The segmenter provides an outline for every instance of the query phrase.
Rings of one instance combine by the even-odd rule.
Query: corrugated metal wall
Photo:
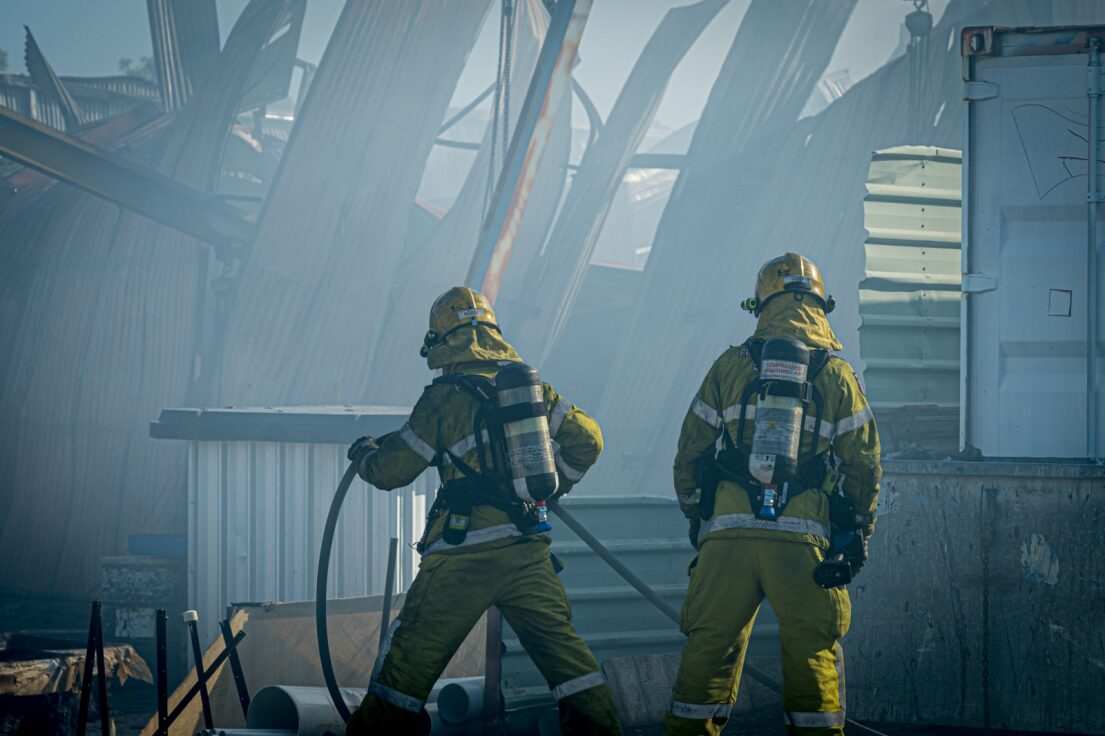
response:
[[[200,612],[207,642],[217,634],[217,622],[228,604],[240,602],[301,601],[314,599],[317,565],[322,533],[334,492],[348,464],[344,445],[236,441],[218,442],[199,441],[189,444],[188,503],[188,604]],[[420,539],[426,514],[437,482],[430,471],[407,487],[384,494],[357,478],[346,499],[334,544],[328,581],[330,599],[384,593],[389,538],[399,538],[396,590],[405,592],[417,571],[419,555],[410,547]]]
[[[902,146],[877,151],[872,158],[864,206],[866,271],[859,288],[860,348],[866,388],[876,409],[918,404],[957,407],[959,402],[959,323],[961,268],[961,153],[957,150],[916,146]]]
[[[195,375],[196,349],[203,322],[209,248],[190,237],[64,184],[51,183],[17,192],[0,205],[0,291],[3,307],[0,325],[0,455],[0,558],[0,585],[85,594],[99,586],[99,557],[123,552],[129,533],[181,533],[185,525],[185,454],[182,448],[155,445],[147,435],[146,423],[164,407],[181,404]],[[249,4],[228,38],[221,60],[223,71],[174,117],[151,123],[115,152],[190,186],[211,192],[219,172],[221,153],[246,82],[282,4],[256,0]]]

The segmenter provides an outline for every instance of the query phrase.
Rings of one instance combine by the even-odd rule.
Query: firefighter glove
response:
[[[359,470],[362,459],[369,454],[378,450],[379,446],[376,439],[370,436],[363,436],[352,443],[347,452],[347,457]]]

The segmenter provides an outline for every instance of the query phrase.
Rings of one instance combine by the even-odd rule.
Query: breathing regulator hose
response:
[[[337,711],[345,722],[349,721],[351,714],[337,683],[333,668],[328,638],[327,619],[327,593],[329,564],[336,527],[343,503],[353,481],[357,476],[356,464],[350,463],[336,490],[326,521],[321,544],[316,581],[316,629],[320,663],[329,695]]]

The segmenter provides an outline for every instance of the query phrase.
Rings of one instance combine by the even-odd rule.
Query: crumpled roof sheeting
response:
[[[756,139],[772,131],[791,128],[828,62],[856,0],[805,0],[780,4],[771,0],[755,0],[748,9],[709,97],[670,202],[661,221],[646,269],[646,284],[634,323],[618,356],[598,415],[603,424],[609,450],[593,472],[595,485],[642,492],[645,483],[670,485],[670,461],[682,416],[710,362],[724,349],[730,320],[736,319],[738,296],[759,265],[737,257],[736,250],[755,211],[742,205],[762,178],[749,164],[770,165]],[[738,259],[748,275],[733,282],[726,266]]]
[[[728,0],[706,0],[668,11],[637,60],[596,143],[585,152],[545,251],[534,259],[524,278],[513,278],[506,286],[523,282],[528,303],[528,320],[521,332],[526,339],[521,347],[537,361],[547,358],[552,344],[563,329],[582,283],[608,212],[625,174],[629,160],[639,147],[651,125],[673,72],[686,53]],[[511,274],[518,272],[511,263]]]
[[[413,400],[430,377],[425,361],[419,353],[431,303],[441,292],[464,281],[477,244],[482,219],[487,181],[490,129],[489,125],[461,190],[435,233],[426,241],[402,255],[391,284],[392,291],[383,320],[388,327],[381,335],[373,355],[371,368],[362,378],[368,403],[406,404]],[[516,8],[513,57],[511,126],[514,130],[549,22],[549,17],[540,0],[521,0]],[[570,106],[562,110],[523,223],[523,234],[540,232],[542,241],[548,226],[547,217],[555,211],[564,179],[562,167],[566,162]],[[520,239],[519,251],[539,247],[531,234],[529,241]],[[509,329],[510,314],[498,309],[505,329]],[[497,164],[501,169],[501,143],[495,140]],[[552,195],[546,189],[556,189]]]
[[[347,2],[320,65],[260,218],[257,238],[248,257],[227,334],[220,401],[239,404],[354,403],[364,399],[354,391],[373,379],[367,373],[373,348],[383,332],[394,328],[383,320],[410,213],[428,153],[488,6],[444,0],[398,1]]]
[[[17,268],[0,270],[0,292],[16,316],[0,323],[7,361],[0,370],[0,476],[4,483],[0,498],[0,585],[42,590],[85,592],[97,588],[99,557],[125,549],[126,535],[137,532],[184,533],[184,448],[150,440],[146,423],[165,406],[180,404],[192,379],[200,289],[207,290],[207,248],[193,239],[65,185],[55,184],[12,196],[0,210],[0,253]],[[220,153],[257,54],[271,33],[272,19],[283,3],[253,0],[232,32],[221,60],[223,72],[166,126],[160,121],[141,132],[128,156],[196,188],[210,190],[217,176]]]

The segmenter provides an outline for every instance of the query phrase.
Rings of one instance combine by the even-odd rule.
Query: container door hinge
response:
[[[993,83],[978,81],[969,81],[964,83],[963,88],[963,99],[967,101],[980,101],[997,97],[999,96],[999,86]]]
[[[997,281],[996,277],[986,274],[980,273],[964,273],[962,279],[962,285],[961,289],[963,293],[978,293],[992,291],[997,288]]]

